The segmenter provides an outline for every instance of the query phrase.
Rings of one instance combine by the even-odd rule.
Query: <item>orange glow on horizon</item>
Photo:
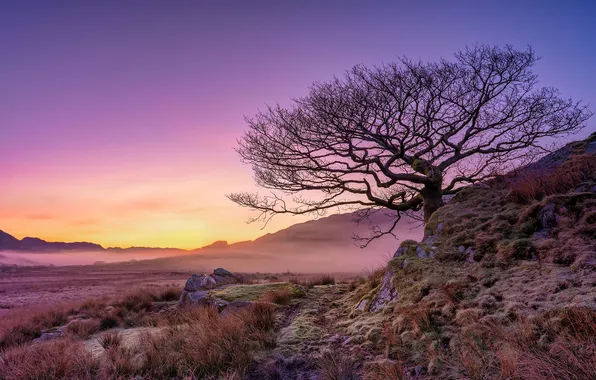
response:
[[[129,154],[130,159],[123,165],[100,159],[92,166],[65,165],[51,162],[35,173],[12,178],[0,185],[0,229],[20,239],[26,236],[36,237],[49,241],[88,241],[107,247],[147,246],[192,249],[207,245],[217,240],[226,240],[230,243],[254,239],[268,232],[272,232],[307,219],[294,217],[275,218],[264,231],[261,224],[246,224],[251,212],[238,206],[227,199],[224,194],[235,191],[254,189],[249,168],[239,164],[232,148],[225,149],[220,160],[227,170],[197,164],[186,157],[160,157],[160,165],[146,166],[146,157]]]

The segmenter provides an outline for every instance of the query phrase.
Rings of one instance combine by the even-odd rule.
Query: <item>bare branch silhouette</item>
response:
[[[406,58],[378,67],[356,66],[343,77],[324,83],[314,83],[306,97],[295,100],[292,107],[270,107],[246,120],[250,128],[239,141],[238,152],[244,163],[251,164],[257,186],[273,191],[267,196],[244,192],[228,194],[230,200],[259,212],[253,221],[265,222],[277,214],[303,214],[324,215],[327,210],[379,209],[392,210],[397,221],[404,212],[423,210],[425,223],[443,203],[443,196],[454,193],[463,186],[488,179],[542,155],[551,149],[552,138],[574,133],[582,129],[592,113],[583,104],[561,97],[555,88],[539,87],[533,67],[537,59],[531,47],[521,52],[509,46],[493,47],[477,45],[456,53],[454,61],[442,60],[430,63],[414,62]],[[395,223],[388,232],[372,228],[370,237],[375,238],[392,233]]]

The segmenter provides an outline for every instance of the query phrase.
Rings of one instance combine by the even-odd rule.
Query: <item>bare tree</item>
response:
[[[244,192],[227,195],[230,200],[260,212],[252,221],[268,222],[275,214],[321,214],[331,208],[360,208],[362,217],[369,217],[371,210],[382,209],[394,210],[397,222],[401,212],[423,209],[425,223],[443,203],[443,195],[454,193],[464,185],[484,180],[544,154],[556,137],[578,132],[592,114],[584,104],[560,97],[557,89],[539,86],[533,67],[537,60],[532,48],[517,52],[511,46],[493,47],[478,45],[455,54],[455,60],[423,63],[402,58],[398,62],[372,68],[356,66],[342,78],[312,85],[308,96],[295,100],[291,107],[270,107],[247,120],[249,129],[239,141],[238,152],[244,162],[252,165],[257,185],[272,192],[266,196]],[[392,231],[394,224],[389,231],[374,230],[374,238]]]

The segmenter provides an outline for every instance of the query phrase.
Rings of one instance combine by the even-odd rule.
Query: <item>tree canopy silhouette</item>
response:
[[[456,193],[461,186],[484,180],[547,152],[556,137],[579,131],[592,114],[583,103],[560,97],[558,89],[540,86],[533,68],[538,59],[531,48],[519,52],[510,46],[500,47],[477,45],[456,53],[455,59],[424,63],[402,58],[397,62],[371,68],[358,65],[341,77],[325,83],[313,83],[307,96],[294,100],[290,107],[273,106],[247,119],[249,129],[240,140],[237,151],[244,162],[252,165],[256,185],[270,191],[265,195],[243,192],[228,195],[230,200],[259,212],[251,221],[268,221],[276,214],[320,214],[331,208],[389,209],[395,212],[394,228],[402,212],[423,209],[425,222],[443,203],[443,195]],[[377,230],[374,238],[391,231]]]

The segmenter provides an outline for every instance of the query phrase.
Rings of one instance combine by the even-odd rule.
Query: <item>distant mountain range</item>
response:
[[[48,242],[38,238],[30,237],[26,237],[20,240],[5,232],[0,229],[0,250],[20,251],[43,252],[76,251],[100,251],[105,249],[100,245],[87,242]]]
[[[81,251],[101,251],[122,252],[156,250],[178,251],[183,254],[201,251],[238,250],[252,250],[308,243],[308,245],[353,245],[352,237],[356,235],[367,236],[369,227],[368,223],[356,224],[355,215],[351,213],[345,214],[337,214],[293,225],[285,229],[259,237],[253,241],[246,241],[230,244],[225,241],[217,241],[209,245],[200,248],[189,250],[174,248],[146,247],[131,247],[125,248],[115,247],[105,248],[99,244],[88,242],[49,242],[38,238],[26,237],[20,240],[0,229],[0,251],[16,251],[46,253]],[[381,227],[388,227],[392,221],[392,217],[383,212],[378,212],[370,222]],[[405,235],[411,235],[416,228],[416,224],[403,216],[398,226],[398,230],[406,228]]]

